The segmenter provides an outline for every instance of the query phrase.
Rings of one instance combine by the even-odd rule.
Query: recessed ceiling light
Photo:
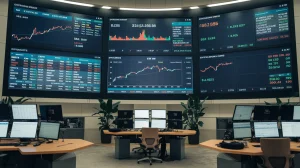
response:
[[[156,9],[152,9],[144,8],[146,9],[142,8],[119,8],[120,10],[124,10],[139,11],[169,11],[182,10],[182,8],[166,8]]]
[[[194,7],[190,7],[190,9],[199,9],[199,7],[197,6],[192,6]]]
[[[113,7],[107,6],[102,6],[102,8],[107,9],[111,9]]]
[[[209,7],[213,7],[227,5],[231,4],[244,2],[249,1],[251,0],[235,0],[237,1],[232,1],[221,3],[206,5]]]
[[[50,0],[53,1],[64,3],[76,5],[90,7],[94,7],[94,5],[92,4],[83,3],[71,1],[63,0]]]

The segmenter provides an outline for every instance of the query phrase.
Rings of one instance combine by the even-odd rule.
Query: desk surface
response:
[[[192,130],[177,130],[179,131],[169,132],[159,132],[159,135],[164,136],[184,136],[195,135],[196,133],[196,131]],[[104,130],[104,134],[107,134],[117,136],[121,136],[138,135],[142,135],[142,132],[140,131],[128,131],[112,132],[107,131],[109,130]]]
[[[25,147],[20,146],[16,147],[12,146],[0,146],[0,151],[21,151],[19,152],[23,155],[31,155],[50,154],[60,154],[73,152],[77,150],[86,148],[93,145],[93,143],[80,139],[65,139],[63,143],[62,140],[54,141],[51,143],[50,144],[44,143],[39,146],[35,147],[31,144]]]
[[[263,153],[260,147],[253,147],[253,145],[259,145],[259,143],[254,143],[248,142],[248,147],[245,148],[241,150],[233,150],[221,148],[216,146],[216,144],[218,144],[223,140],[211,140],[200,143],[200,146],[214,150],[224,153],[234,154],[243,155],[259,156],[263,155]],[[296,152],[300,152],[300,148],[296,146],[300,146],[300,143],[292,142],[291,143],[291,151]],[[231,141],[227,141],[225,142],[229,142]]]

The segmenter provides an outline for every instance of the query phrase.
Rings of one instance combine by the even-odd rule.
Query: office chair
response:
[[[160,161],[161,163],[163,162],[162,159],[156,158],[151,156],[151,153],[155,150],[159,150],[159,144],[160,146],[159,140],[161,139],[158,134],[159,130],[158,128],[142,128],[142,135],[141,139],[142,141],[141,145],[143,146],[145,150],[149,152],[147,157],[140,159],[136,162],[139,164],[139,162],[147,160],[149,160],[150,164],[151,165],[152,165],[152,161]]]
[[[290,168],[290,164],[291,166],[293,165],[289,163],[293,160],[291,159],[290,146],[290,139],[286,138],[263,138],[260,140],[261,146],[261,148],[263,152],[264,166],[264,167],[269,168]]]

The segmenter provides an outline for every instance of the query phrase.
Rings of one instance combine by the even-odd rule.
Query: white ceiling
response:
[[[231,0],[75,0],[79,2],[90,3],[96,5],[101,5],[117,7],[124,7],[143,8],[163,8],[182,7],[197,6],[201,5],[205,5],[213,3],[217,3],[229,1]]]

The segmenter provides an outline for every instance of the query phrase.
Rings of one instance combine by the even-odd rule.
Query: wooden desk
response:
[[[192,130],[177,130],[179,131],[167,132],[159,132],[159,135],[162,136],[184,136],[195,135],[196,133],[196,131]],[[138,135],[142,135],[142,132],[140,131],[128,131],[112,132],[107,131],[109,130],[104,130],[104,134],[112,135],[117,136],[123,136]]]
[[[263,155],[261,148],[257,147],[253,147],[253,145],[259,145],[259,143],[254,143],[248,142],[248,147],[245,148],[241,150],[233,150],[221,148],[216,146],[216,144],[218,144],[223,141],[221,140],[210,140],[202,143],[200,143],[200,146],[214,150],[224,153],[230,154],[243,155],[255,156],[259,156]],[[291,151],[296,152],[300,152],[300,148],[296,146],[300,146],[300,143],[292,142],[291,143],[291,147],[290,145]],[[229,140],[228,142],[230,142]]]

